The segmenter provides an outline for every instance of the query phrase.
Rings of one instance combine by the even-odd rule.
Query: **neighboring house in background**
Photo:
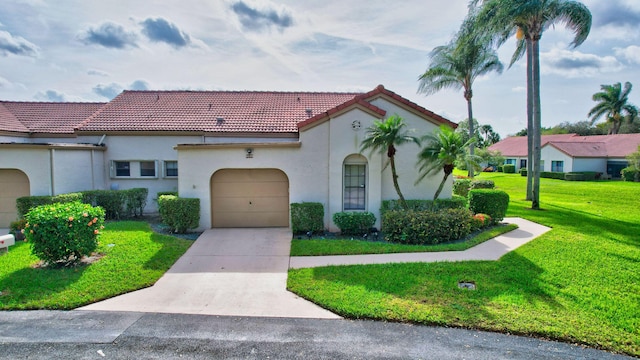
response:
[[[149,188],[148,211],[157,211],[156,194],[160,191],[179,191],[180,196],[200,198],[201,208],[200,230],[215,227],[251,227],[290,226],[289,204],[293,202],[321,202],[325,208],[325,226],[331,230],[337,230],[331,219],[333,213],[345,210],[374,212],[380,225],[379,208],[383,200],[396,198],[385,154],[359,153],[359,147],[368,127],[376,120],[397,114],[404,118],[409,129],[415,129],[418,136],[432,132],[443,123],[455,127],[454,123],[380,86],[367,93],[214,91],[125,91],[107,104],[9,102],[0,100],[0,228],[15,220],[15,198],[29,195],[50,195],[92,189],[123,189],[142,187]],[[400,185],[408,199],[430,199],[437,189],[440,174],[415,186],[418,145],[407,144],[398,149],[397,163]],[[450,181],[444,193],[452,192]]]
[[[558,172],[579,172],[590,171],[608,174],[613,178],[621,178],[620,171],[627,166],[626,156],[637,151],[640,141],[640,134],[629,134],[582,136],[575,134],[560,134],[558,135],[545,135],[541,137],[541,171]],[[525,135],[521,137],[509,137],[489,147],[490,151],[500,151],[505,158],[505,163],[516,165],[516,170],[527,167],[527,139]]]

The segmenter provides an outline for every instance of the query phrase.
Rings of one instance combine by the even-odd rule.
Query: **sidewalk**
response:
[[[302,256],[290,257],[289,268],[301,268],[334,265],[355,265],[412,262],[468,261],[477,260],[484,260],[495,261],[507,253],[523,245],[552,229],[545,226],[520,218],[505,218],[504,222],[517,224],[520,228],[504,234],[469,249],[462,251],[411,253],[363,255],[314,256]]]

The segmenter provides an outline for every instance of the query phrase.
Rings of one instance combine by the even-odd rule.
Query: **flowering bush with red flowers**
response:
[[[473,214],[471,228],[472,228],[472,232],[485,228],[491,225],[492,223],[491,218],[488,214],[479,213],[474,215]]]
[[[25,216],[27,222],[23,231],[28,242],[30,242],[33,254],[50,265],[57,266],[68,266],[77,264],[83,256],[89,256],[97,248],[100,232],[103,227],[105,212],[103,208],[77,202],[61,203],[39,206],[31,209]]]

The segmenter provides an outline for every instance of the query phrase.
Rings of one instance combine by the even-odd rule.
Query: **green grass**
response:
[[[529,210],[530,202],[524,201],[526,178],[515,174],[481,174],[480,179],[493,179],[498,187],[508,192],[511,198],[508,216],[518,216],[552,227],[552,231],[506,255],[496,262],[421,263],[354,266],[337,266],[289,271],[288,289],[328,309],[348,318],[364,318],[470,328],[535,336],[581,344],[640,357],[640,184],[613,181],[591,182],[570,182],[542,178],[541,189],[541,211]],[[474,280],[478,288],[474,291],[458,289],[457,282]]]
[[[190,246],[193,242],[154,233],[146,222],[125,221],[108,223],[100,236],[98,252],[104,254],[103,258],[89,265],[83,265],[73,268],[56,269],[33,267],[39,260],[32,255],[28,243],[20,242],[13,246],[8,253],[0,256],[0,310],[37,309],[71,309],[131,291],[150,286],[155,283]]]
[[[516,229],[518,225],[512,224],[508,224],[494,227],[486,230],[465,241],[431,245],[417,245],[397,244],[385,242],[379,242],[367,241],[356,239],[352,240],[348,239],[313,239],[309,240],[293,239],[291,247],[291,256],[313,256],[336,255],[376,254],[397,253],[420,252],[462,251],[477,245],[499,235]]]

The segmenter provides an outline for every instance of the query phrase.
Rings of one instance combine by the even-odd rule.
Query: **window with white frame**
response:
[[[176,161],[165,161],[164,164],[164,176],[167,177],[177,177],[178,175],[178,162]]]
[[[131,160],[115,160],[111,162],[111,169],[110,173],[112,178],[128,178],[133,179],[158,178],[158,162],[154,160],[137,161]]]
[[[367,163],[366,158],[360,155],[351,155],[345,159],[343,167],[343,210],[347,211],[360,210],[366,210],[366,205]]]
[[[551,164],[551,171],[554,172],[563,172],[563,161],[552,161]]]

